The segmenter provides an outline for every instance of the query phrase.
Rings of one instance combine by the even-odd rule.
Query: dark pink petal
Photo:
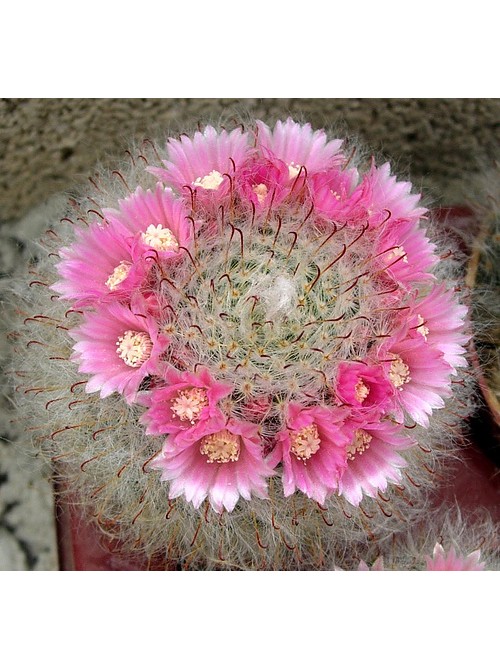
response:
[[[297,488],[321,504],[323,503],[327,494],[335,490],[340,476],[346,465],[346,447],[349,440],[349,433],[342,430],[343,419],[347,416],[347,412],[336,408],[329,408],[320,406],[304,407],[292,402],[287,409],[287,417],[286,428],[277,434],[276,447],[269,457],[268,461],[270,465],[276,465],[281,459],[283,466],[283,484],[285,496],[290,496]],[[319,440],[319,446],[314,453],[304,458],[298,457],[292,442],[302,430],[314,426]]]

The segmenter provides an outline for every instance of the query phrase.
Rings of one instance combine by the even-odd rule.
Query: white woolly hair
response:
[[[338,496],[330,496],[323,507],[299,492],[285,499],[279,478],[270,479],[269,500],[240,501],[232,513],[216,514],[207,503],[197,510],[182,498],[168,501],[168,486],[147,465],[162,447],[162,438],[147,436],[138,420],[142,409],[128,405],[116,394],[106,398],[84,392],[87,379],[69,359],[73,342],[66,332],[79,323],[82,318],[48,288],[58,279],[54,266],[60,247],[72,244],[75,229],[103,207],[114,207],[138,185],[151,189],[157,182],[144,168],[144,163],[159,166],[167,154],[162,144],[147,140],[129,150],[128,157],[111,170],[102,168],[91,176],[88,188],[70,198],[67,208],[51,221],[37,251],[37,259],[22,278],[12,282],[11,329],[14,356],[10,372],[17,391],[12,399],[37,451],[50,462],[60,489],[90,512],[105,535],[121,541],[124,551],[139,551],[149,556],[160,555],[186,569],[328,569],[353,557],[355,547],[382,542],[428,518],[428,496],[446,474],[443,468],[449,458],[457,458],[464,422],[475,406],[474,383],[470,369],[461,370],[453,380],[453,397],[447,400],[444,408],[433,412],[428,430],[418,426],[406,431],[419,445],[403,453],[408,466],[403,469],[402,480],[374,498],[365,497],[357,508]],[[195,251],[199,272],[182,279],[185,292],[197,299],[184,302],[177,325],[184,339],[188,336],[194,357],[235,385],[236,393],[222,408],[238,419],[238,398],[271,394],[282,399],[320,396],[325,365],[320,350],[324,341],[336,336],[338,357],[365,356],[368,345],[361,316],[368,316],[375,333],[384,333],[385,319],[375,318],[368,277],[365,288],[353,288],[333,302],[323,278],[316,277],[315,267],[326,267],[332,252],[314,242],[315,236],[304,231],[298,245],[291,245],[291,236],[276,235],[276,227],[263,227],[245,241],[245,259],[242,263],[238,234],[231,239],[226,228]],[[463,259],[453,241],[430,222],[428,232],[444,257],[436,270],[441,280],[451,287],[462,286]],[[345,285],[352,280],[352,265],[373,252],[363,237],[348,229],[339,237],[338,253],[347,248],[334,267],[335,282]],[[301,328],[288,313],[291,302],[314,282],[315,289],[303,303],[310,322],[316,322],[326,304],[338,321],[308,329],[308,351],[300,349]],[[242,345],[257,321],[270,323],[258,331],[259,345],[270,357],[265,364],[252,362],[246,375],[236,371],[246,354]],[[274,409],[261,427],[264,437],[276,431],[282,419]],[[309,213],[299,206],[282,225],[299,227]],[[214,295],[198,277],[226,275],[228,280],[218,282]],[[363,168],[367,154],[362,149],[354,151],[351,164]],[[221,352],[229,350],[235,340],[239,346],[234,360],[228,360]],[[258,289],[264,298],[253,310],[251,297]],[[281,339],[296,340],[296,348],[281,349]],[[218,318],[220,313],[238,314],[238,320]],[[240,213],[236,212],[231,224],[237,226]],[[173,332],[173,354],[178,340]]]
[[[344,563],[335,565],[336,569],[356,570],[361,560],[370,567],[374,564],[376,560],[382,558],[385,570],[395,571],[426,570],[426,557],[432,557],[435,545],[440,544],[446,553],[453,548],[458,556],[464,557],[473,552],[480,550],[480,562],[484,562],[486,570],[500,570],[500,545],[498,541],[500,529],[500,523],[494,520],[487,509],[479,508],[472,513],[463,513],[458,506],[450,508],[447,504],[436,508],[403,531],[394,533],[380,542],[373,542],[358,546],[345,558]]]

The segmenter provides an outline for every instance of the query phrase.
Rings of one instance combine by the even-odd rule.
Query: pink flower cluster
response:
[[[207,498],[215,511],[233,511],[239,499],[267,498],[269,477],[281,478],[284,497],[299,491],[321,504],[331,495],[341,495],[353,505],[401,480],[405,451],[415,446],[407,422],[427,427],[432,416],[452,394],[452,378],[466,363],[464,356],[466,308],[459,303],[453,291],[436,279],[432,269],[440,261],[423,225],[426,213],[410,184],[392,176],[389,164],[371,165],[362,175],[342,150],[344,142],[289,119],[270,128],[259,120],[251,131],[206,129],[168,142],[162,166],[145,166],[142,184],[153,183],[150,189],[140,186],[77,233],[73,244],[60,250],[59,280],[52,288],[82,314],[82,323],[70,333],[75,341],[73,360],[88,378],[87,393],[121,394],[126,402],[146,407],[141,419],[146,435],[164,436],[162,450],[150,463],[169,484],[169,497],[183,496],[197,508]],[[329,261],[310,262],[302,285],[298,284],[301,243],[311,257],[313,247]],[[300,308],[305,305],[317,320],[300,321]],[[267,252],[273,270],[266,275],[260,258]],[[335,281],[327,285],[326,275],[333,272]]]

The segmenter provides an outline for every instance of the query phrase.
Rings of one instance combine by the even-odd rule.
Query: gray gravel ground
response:
[[[54,515],[53,494],[47,471],[31,447],[28,434],[23,430],[22,419],[18,419],[14,413],[10,398],[11,392],[5,376],[1,374],[0,389],[0,570],[25,570],[52,571],[58,569]],[[4,332],[8,327],[8,303],[7,294],[12,277],[24,273],[28,257],[32,254],[32,243],[46,227],[47,216],[57,203],[57,198],[49,203],[35,208],[19,221],[6,222],[0,228],[0,308],[2,316],[2,332],[0,338],[0,361],[5,365],[9,359],[9,345]]]

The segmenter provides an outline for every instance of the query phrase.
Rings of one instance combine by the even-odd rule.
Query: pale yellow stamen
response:
[[[293,162],[292,161],[289,165],[288,163],[289,178],[292,179],[296,178],[303,166],[299,165],[298,165]]]
[[[358,402],[362,403],[368,396],[370,392],[370,387],[364,383],[360,378],[355,386],[355,397]]]
[[[338,200],[342,199],[341,198],[341,197],[336,191],[330,190],[331,194]]]
[[[224,180],[223,176],[220,172],[216,170],[212,170],[211,172],[203,177],[199,177],[191,184],[196,187],[200,187],[206,190],[216,190]]]
[[[313,423],[308,426],[300,430],[291,432],[291,452],[300,460],[306,461],[319,450],[321,442],[316,424]]]
[[[128,330],[116,341],[117,348],[116,350],[120,358],[130,367],[139,367],[150,358],[153,345],[151,339],[147,333]]]
[[[240,453],[240,445],[241,441],[240,437],[231,433],[228,430],[224,429],[214,434],[206,436],[201,440],[200,449],[201,454],[207,456],[207,463],[219,463],[219,464],[238,461]]]
[[[124,281],[127,277],[130,271],[132,264],[126,261],[121,261],[119,265],[115,267],[112,273],[108,278],[105,283],[108,288],[112,291],[116,289],[118,285]]]
[[[203,408],[208,406],[208,398],[205,389],[193,387],[189,389],[181,390],[174,399],[173,403],[171,406],[173,413],[183,421],[188,421],[193,425],[199,417]]]
[[[429,329],[425,326],[425,321],[422,316],[418,313],[417,317],[419,320],[419,325],[416,329],[416,331],[420,333],[423,337],[426,342],[427,340],[427,336],[429,333]]]
[[[387,260],[391,261],[395,261],[397,259],[401,259],[403,263],[408,263],[408,260],[406,252],[403,246],[399,246],[390,250],[386,255]]]
[[[262,204],[265,200],[267,196],[268,192],[268,188],[265,184],[261,183],[253,187],[253,191],[257,196],[259,203]]]
[[[141,237],[144,243],[160,251],[178,251],[179,245],[177,240],[172,232],[169,228],[165,228],[160,224],[156,225],[152,224],[148,226],[145,232],[141,233]]]
[[[399,389],[405,384],[411,381],[411,378],[409,372],[409,368],[398,355],[391,363],[391,365],[389,373],[389,377],[394,386]]]
[[[355,459],[356,455],[364,453],[369,447],[372,437],[369,433],[361,429],[356,429],[354,435],[354,439],[352,443],[347,447],[347,456],[348,460],[352,461]]]

